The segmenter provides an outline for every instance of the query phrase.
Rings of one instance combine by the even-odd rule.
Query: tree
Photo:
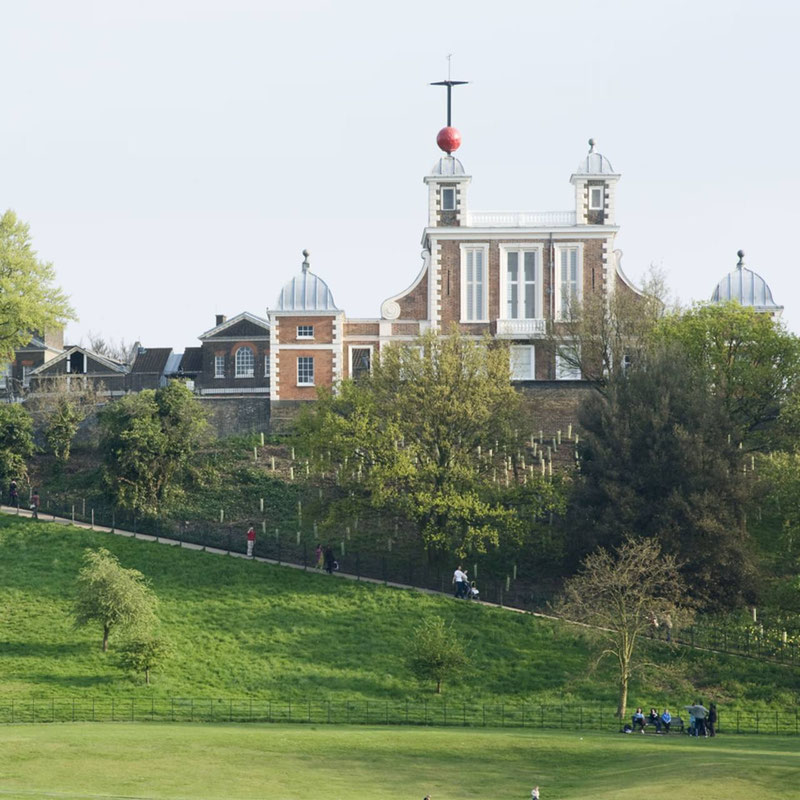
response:
[[[762,447],[766,441],[764,433],[776,420],[784,402],[798,386],[800,375],[800,340],[769,315],[732,302],[724,304],[699,304],[687,311],[666,316],[659,324],[656,334],[659,341],[679,344],[691,362],[707,374],[714,393],[722,400],[725,409],[735,428],[737,437],[751,447]]]
[[[443,619],[437,616],[424,619],[415,629],[408,643],[408,665],[416,677],[422,681],[435,680],[437,694],[441,693],[441,685],[444,680],[452,677],[464,669],[467,663],[466,649],[451,625],[447,625]]]
[[[678,348],[657,349],[625,373],[612,376],[603,395],[593,393],[580,407],[579,422],[584,432],[579,449],[580,471],[566,521],[573,564],[599,546],[614,547],[632,531],[658,540],[665,551],[678,558],[695,598],[708,607],[735,607],[744,600],[752,602],[755,583],[744,515],[755,483],[745,472],[743,452],[738,448],[724,404],[714,392],[704,372],[691,364]]]
[[[6,486],[11,479],[19,479],[27,477],[27,467],[26,460],[34,453],[33,430],[33,421],[29,413],[20,404],[0,404],[0,480]]]
[[[134,672],[144,673],[146,685],[150,685],[150,672],[162,665],[165,660],[172,654],[172,647],[166,639],[152,634],[144,634],[132,638],[123,645],[120,659],[122,666]]]
[[[69,460],[73,441],[81,423],[96,409],[101,400],[103,390],[101,385],[70,380],[69,376],[58,376],[39,381],[38,392],[28,397],[26,406],[43,427],[45,440],[58,461],[65,463]]]
[[[112,359],[122,363],[129,363],[132,359],[132,346],[128,345],[123,338],[118,341],[111,338],[106,338],[101,335],[89,331],[87,335],[90,350],[95,353]]]
[[[106,480],[115,501],[122,507],[153,515],[181,495],[192,464],[192,460],[207,430],[206,413],[189,389],[181,381],[172,381],[158,390],[145,390],[135,395],[129,395],[109,405],[100,414],[101,448],[106,454]]]
[[[28,343],[32,333],[64,325],[68,321],[76,318],[65,294],[53,284],[55,273],[52,264],[39,260],[32,246],[28,225],[18,219],[14,211],[8,210],[0,218],[0,362],[8,362],[12,360],[16,349]]]
[[[103,630],[102,648],[105,653],[108,649],[109,637],[112,631],[121,628],[136,633],[148,631],[155,623],[157,599],[147,585],[143,575],[138,570],[123,568],[116,557],[103,547],[97,550],[87,549],[84,553],[84,565],[79,572],[74,610],[77,626],[99,623]]]
[[[687,588],[674,557],[663,552],[658,542],[653,539],[627,538],[614,552],[601,548],[586,557],[580,571],[566,582],[562,594],[553,607],[563,618],[588,624],[605,644],[599,658],[611,656],[618,665],[618,694],[617,715],[625,719],[629,682],[637,668],[646,666],[637,662],[637,647],[640,637],[654,629],[654,622],[676,625],[687,621],[691,613],[685,603]]]
[[[667,308],[667,294],[663,276],[652,269],[639,294],[623,285],[609,296],[603,293],[592,293],[579,302],[570,305],[566,319],[552,323],[548,333],[549,342],[564,363],[579,371],[581,376],[602,391],[611,377],[629,364],[639,362],[649,347],[652,334]]]
[[[517,428],[522,428],[519,398],[510,381],[508,347],[472,340],[455,330],[443,338],[432,331],[409,345],[394,345],[383,350],[369,377],[342,383],[337,393],[322,391],[315,407],[306,409],[298,425],[301,445],[319,471],[337,474],[341,495],[329,508],[331,518],[356,514],[362,504],[408,519],[417,527],[425,544],[433,550],[463,553],[472,548],[480,552],[501,540],[519,538],[523,527],[514,504],[505,501],[503,487],[496,482],[497,473],[505,474],[507,452],[517,470]],[[521,490],[529,496],[528,508],[537,508],[540,514],[558,504],[553,484],[531,478]]]

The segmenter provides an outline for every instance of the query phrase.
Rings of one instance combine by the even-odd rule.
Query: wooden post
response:
[[[292,466],[290,466],[290,480],[293,481],[294,479],[294,467]]]
[[[572,438],[572,423],[569,423],[567,429],[567,438],[570,439]]]
[[[255,445],[253,448],[254,461],[257,461],[258,459],[257,447]]]
[[[263,512],[264,510],[264,498],[260,498],[260,511]]]
[[[275,458],[273,455],[271,458],[271,470],[274,472],[276,468],[275,459]]]
[[[224,509],[220,509],[220,523],[223,523],[224,521]]]
[[[260,434],[260,445],[263,447],[265,444],[265,439],[264,434],[262,431]]]

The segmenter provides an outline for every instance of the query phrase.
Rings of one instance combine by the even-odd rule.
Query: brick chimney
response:
[[[219,326],[225,323],[227,319],[226,315],[221,314],[217,314],[216,317],[216,326]]]

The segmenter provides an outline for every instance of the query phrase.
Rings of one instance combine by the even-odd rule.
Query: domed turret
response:
[[[711,297],[712,303],[722,303],[732,301],[738,302],[742,306],[754,308],[757,312],[770,313],[777,317],[781,315],[784,307],[776,304],[769,286],[761,276],[744,265],[744,252],[740,249],[737,254],[739,258],[736,268],[719,281]]]
[[[304,258],[301,275],[294,277],[284,285],[278,297],[274,311],[338,311],[331,292],[324,280],[309,271],[310,265],[308,260],[309,252],[304,249],[303,254]]]
[[[575,186],[576,196],[576,218],[579,225],[615,225],[615,198],[616,184],[621,176],[614,171],[609,159],[595,151],[595,139],[588,139],[590,148],[587,155],[579,163],[575,171],[570,178],[570,182]]]

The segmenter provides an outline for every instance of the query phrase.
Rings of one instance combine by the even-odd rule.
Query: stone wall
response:
[[[208,412],[209,424],[218,437],[224,437],[241,434],[264,432],[268,432],[270,428],[270,402],[268,397],[221,397],[203,396],[198,398],[203,408]]]

